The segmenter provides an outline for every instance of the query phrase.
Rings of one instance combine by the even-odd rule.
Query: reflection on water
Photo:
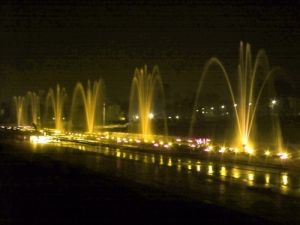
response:
[[[288,177],[287,173],[283,173],[282,176],[282,184],[286,186],[287,184],[288,186]]]
[[[270,174],[266,173],[268,174],[265,174],[265,184],[267,187],[270,183]]]
[[[234,168],[232,170],[232,177],[236,179],[239,179],[240,177],[240,173],[238,169]]]
[[[87,148],[83,145],[80,145],[79,148],[79,150],[85,151],[86,149]]]
[[[177,167],[177,171],[180,172],[181,172],[181,168],[182,169],[180,164],[178,164]]]
[[[147,163],[148,163],[148,156],[144,156],[144,161],[142,162]]]
[[[213,175],[214,171],[213,172],[213,167],[214,166],[210,165],[208,167],[208,175]]]
[[[164,157],[160,156],[160,163],[158,164],[163,165],[164,163],[163,158]]]
[[[155,157],[153,155],[151,158],[151,161],[154,165],[155,161]]]
[[[179,156],[159,153],[157,154],[129,149],[115,149],[107,147],[75,144],[76,143],[57,143],[55,150],[57,154],[53,156],[57,159],[78,164],[97,171],[103,171],[108,174],[113,174],[124,177],[144,184],[158,186],[168,191],[172,191],[189,195],[193,198],[209,201],[232,208],[250,210],[256,213],[257,206],[262,201],[267,201],[267,204],[271,204],[271,212],[268,207],[259,207],[266,214],[270,213],[270,218],[276,216],[280,219],[282,214],[292,210],[282,210],[282,207],[291,207],[292,204],[294,210],[300,210],[300,202],[299,200],[296,207],[287,200],[283,202],[282,195],[278,195],[277,193],[295,196],[300,196],[300,177],[298,173],[285,172],[280,169],[265,168],[243,165],[238,165],[222,162],[217,162],[201,161],[195,157]],[[70,148],[86,152],[86,154],[80,154],[67,153]],[[33,150],[36,152],[44,149],[38,146]],[[267,195],[263,192],[264,187],[268,190]],[[98,154],[88,154],[88,152],[94,152]],[[253,188],[243,188],[250,185]]]
[[[288,184],[289,184],[288,178],[288,174],[285,172],[281,174],[281,189],[282,193],[287,194],[288,194],[289,190]]]
[[[167,165],[169,166],[172,166],[172,160],[169,156],[168,163]]]
[[[254,167],[229,164],[227,165],[223,163],[220,165],[219,163],[215,162],[200,161],[199,159],[190,159],[186,157],[182,157],[159,154],[155,154],[146,152],[142,152],[126,149],[115,149],[107,147],[83,145],[82,144],[68,143],[68,147],[71,146],[82,151],[96,152],[109,157],[115,157],[119,159],[118,163],[118,168],[120,168],[120,160],[138,161],[139,163],[158,165],[171,168],[174,166],[176,172],[181,176],[187,175],[187,172],[192,172],[196,176],[212,176],[218,180],[223,181],[228,181],[253,186],[258,185],[264,187],[278,187],[278,190],[288,195],[293,189],[298,190],[298,186],[293,187],[292,183],[300,185],[300,180],[298,175],[296,176],[290,177],[287,172],[283,172],[277,169],[269,169],[265,168],[259,170]],[[63,145],[63,143],[59,143],[56,145]],[[293,182],[289,181],[292,179],[296,180]]]
[[[255,173],[252,172],[248,173],[248,183],[247,181],[248,185],[252,186],[254,183],[254,174]]]
[[[222,166],[220,172],[221,177],[222,176],[226,176],[227,174],[226,167],[224,166]]]

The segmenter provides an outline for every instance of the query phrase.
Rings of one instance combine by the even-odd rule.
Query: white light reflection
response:
[[[214,171],[213,172],[213,167],[214,166],[210,165],[208,167],[208,175],[213,175]]]
[[[288,186],[288,176],[285,172],[283,175],[282,173],[282,184],[286,186],[287,184]]]

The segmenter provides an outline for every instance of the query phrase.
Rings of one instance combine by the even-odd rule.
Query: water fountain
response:
[[[49,106],[50,107],[51,107],[53,111],[53,120],[55,120],[55,129],[59,131],[64,131],[64,127],[63,123],[64,117],[63,112],[64,106],[67,96],[65,89],[60,87],[58,84],[56,87],[56,91],[51,88],[49,90],[46,99],[46,113],[48,113]]]
[[[146,139],[153,135],[153,125],[152,120],[160,115],[164,122],[164,135],[167,136],[167,128],[165,112],[165,104],[163,87],[162,82],[157,65],[154,67],[151,73],[149,73],[145,65],[144,68],[135,70],[134,75],[131,86],[130,98],[129,109],[129,121],[133,124],[134,122],[138,123],[138,133],[142,134],[143,138]],[[155,103],[157,103],[155,97],[161,97],[159,101],[162,105],[161,113],[160,111],[155,112]],[[133,126],[130,126],[130,132],[134,131]],[[157,95],[161,93],[161,96]]]
[[[190,135],[193,135],[193,130],[196,120],[196,110],[198,107],[198,102],[202,89],[204,81],[212,66],[217,66],[221,71],[226,81],[229,91],[236,120],[235,143],[237,146],[241,146],[246,152],[252,153],[254,145],[252,138],[255,117],[262,93],[266,85],[271,79],[276,72],[281,71],[279,67],[270,68],[269,61],[264,50],[259,50],[253,64],[252,61],[251,48],[249,44],[244,45],[241,41],[239,52],[239,62],[237,70],[238,72],[238,88],[234,91],[231,80],[223,64],[219,59],[214,57],[208,60],[205,65],[199,83],[197,90],[196,95],[190,129]],[[277,148],[282,148],[281,139],[277,136]],[[258,74],[262,76],[260,85],[256,83],[258,76]]]
[[[83,108],[85,116],[86,126],[86,130],[90,133],[94,132],[95,125],[98,125],[102,123],[103,117],[102,119],[104,97],[104,85],[102,80],[94,81],[93,87],[88,79],[86,90],[83,86],[82,83],[78,82],[75,87],[73,95],[71,110],[70,126],[72,127],[76,122],[74,118],[77,110],[78,110],[78,104],[83,103]]]
[[[38,95],[34,92],[29,92],[28,91],[27,96],[29,99],[30,110],[31,118],[31,122],[36,125],[38,124],[39,112],[40,114],[39,105],[39,99]]]
[[[13,99],[15,104],[16,110],[16,121],[18,126],[20,126],[24,125],[24,108],[25,98],[22,96],[15,96]]]

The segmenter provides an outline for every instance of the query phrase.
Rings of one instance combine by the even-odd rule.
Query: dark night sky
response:
[[[242,40],[250,43],[254,54],[259,48],[264,48],[269,56],[270,64],[284,67],[296,88],[295,93],[300,96],[299,86],[300,82],[300,30],[299,1],[249,1],[213,1],[204,1],[200,2],[188,1],[164,1],[164,3],[152,4],[143,1],[127,3],[120,1],[86,1],[80,4],[72,0],[50,1],[14,1],[3,2],[1,6],[0,29],[0,53],[1,57],[0,68],[1,83],[0,100],[8,99],[14,95],[24,95],[28,90],[37,91],[41,89],[46,90],[57,83],[64,85],[70,94],[76,82],[101,77],[105,80],[108,97],[113,101],[118,99],[127,100],[132,75],[135,67],[140,67],[147,63],[150,67],[159,64],[163,81],[170,86],[173,92],[191,92],[195,91],[202,68],[206,60],[213,56],[217,56],[224,61],[228,68],[233,71],[237,67],[239,42]]]

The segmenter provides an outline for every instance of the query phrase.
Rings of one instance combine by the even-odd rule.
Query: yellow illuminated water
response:
[[[153,155],[151,158],[151,162],[154,163],[155,163],[155,157]]]
[[[254,184],[254,180],[255,176],[253,172],[249,172],[248,175],[248,185],[253,185]]]
[[[240,177],[240,173],[238,169],[234,168],[232,170],[232,177],[236,179],[239,179]]]
[[[214,166],[210,165],[208,167],[208,175],[213,175],[214,171],[213,172],[213,167]]]
[[[16,115],[17,125],[19,126],[24,125],[24,97],[20,96],[18,96],[13,98],[15,104],[16,110]]]
[[[220,172],[221,177],[222,176],[226,176],[227,174],[226,167],[222,166]]]
[[[265,177],[265,184],[268,185],[270,184],[270,174],[266,174]]]
[[[39,108],[39,99],[38,95],[34,92],[28,92],[29,103],[30,105],[31,118],[31,122],[35,124],[36,126],[38,123],[38,119],[40,111]]]
[[[169,166],[172,166],[172,160],[169,156],[168,163],[167,165]]]
[[[222,62],[217,58],[213,57],[206,63],[200,79],[196,94],[196,95],[190,129],[190,135],[193,135],[193,128],[196,121],[196,111],[198,107],[199,98],[205,78],[212,66],[217,66],[221,71],[224,76],[231,97],[232,105],[236,120],[236,131],[232,142],[237,146],[241,146],[244,150],[250,154],[253,154],[254,141],[252,139],[255,116],[258,105],[263,91],[266,85],[271,79],[276,72],[281,71],[278,67],[270,68],[269,62],[266,54],[264,50],[259,50],[253,62],[252,61],[251,49],[250,44],[241,42],[239,50],[239,63],[237,68],[238,82],[238,87],[235,91],[232,87],[232,84],[228,74]],[[282,149],[280,126],[276,126],[274,133],[278,149]],[[258,75],[261,75],[261,82],[257,88],[258,82],[256,82]]]
[[[131,86],[130,98],[129,113],[129,121],[138,124],[138,128],[137,132],[143,135],[144,140],[150,139],[153,134],[153,127],[152,122],[156,117],[157,112],[155,112],[155,97],[160,94],[161,95],[159,100],[162,104],[162,111],[158,113],[163,115],[164,123],[165,135],[167,135],[167,123],[164,109],[165,105],[164,94],[162,82],[159,72],[158,67],[154,67],[151,73],[148,70],[146,65],[144,68],[135,70],[134,75]],[[136,132],[132,127],[130,127],[132,132]]]
[[[103,118],[100,117],[98,118],[95,116],[102,114],[102,117],[103,117],[104,92],[103,82],[101,80],[95,81],[94,82],[92,86],[91,83],[88,79],[86,90],[83,86],[79,81],[75,87],[73,95],[71,111],[71,115],[72,117],[75,112],[75,108],[77,104],[81,101],[83,102],[85,118],[86,122],[86,130],[90,133],[94,132],[94,127],[97,120],[97,118],[99,120],[99,124],[101,124],[100,120],[101,121],[103,122]],[[71,117],[71,123],[76,123],[76,121],[73,121]]]
[[[161,155],[160,158],[159,164],[162,165],[164,164],[163,157]]]
[[[187,173],[193,176],[200,175],[200,180],[203,175],[222,181],[230,181],[244,185],[262,187],[260,186],[269,187],[278,187],[278,189],[273,189],[286,194],[295,194],[295,188],[298,187],[292,184],[297,184],[299,179],[293,173],[292,175],[276,169],[257,170],[253,167],[233,166],[234,165],[219,164],[215,162],[207,162],[194,159],[181,158],[169,156],[165,156],[160,154],[134,152],[124,149],[95,148],[95,147],[88,145],[76,145],[78,149],[87,152],[92,151],[96,151],[101,154],[102,153],[106,156],[116,157],[118,160],[123,159],[130,159],[138,161],[140,162],[136,165],[152,163],[151,168],[154,164],[162,166],[159,168],[162,169],[168,167],[171,172],[174,169],[178,175],[183,175]],[[41,137],[32,137],[33,144],[34,142],[37,147],[42,143],[46,143],[43,138],[48,138],[41,135]],[[121,161],[117,162],[121,165]]]
[[[288,175],[285,173],[283,173],[282,176],[282,184],[286,186],[288,183]]]
[[[55,129],[60,131],[64,131],[63,120],[63,109],[67,96],[65,89],[60,87],[58,84],[56,87],[56,91],[51,88],[49,89],[46,100],[46,113],[48,112],[48,108],[51,107],[53,111],[53,118],[55,122]]]

